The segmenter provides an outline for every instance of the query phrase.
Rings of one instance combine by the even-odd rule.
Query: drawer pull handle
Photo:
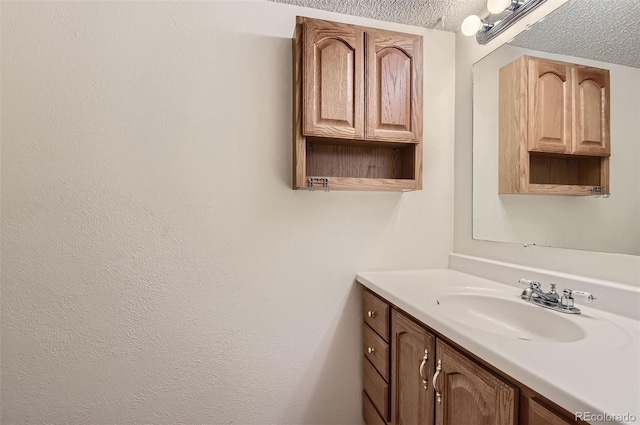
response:
[[[367,351],[368,351],[369,354],[373,354],[375,351],[376,350],[372,347],[368,347]]]
[[[368,311],[367,314],[369,318],[374,318],[375,316],[375,311]]]
[[[424,372],[424,367],[426,364],[428,360],[428,348],[423,351],[425,352],[424,356],[420,365],[419,372],[421,378],[422,378],[423,383],[423,387],[426,391],[428,387],[428,384],[427,377],[425,377]]]
[[[438,389],[437,388],[437,379],[442,369],[441,360],[438,360],[437,366],[436,368],[436,372],[433,377],[433,388],[434,388],[437,401],[438,404],[441,404],[442,400],[442,395]]]

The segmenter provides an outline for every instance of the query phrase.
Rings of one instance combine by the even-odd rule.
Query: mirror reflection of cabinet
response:
[[[505,89],[507,94],[509,89],[506,85],[512,86],[517,78],[528,77],[525,81],[522,89],[528,89],[528,108],[529,120],[523,124],[528,124],[528,151],[555,153],[569,153],[572,147],[571,138],[571,68],[568,64],[547,60],[524,57],[507,66],[500,74],[500,90]],[[500,97],[501,108],[512,108],[512,104],[519,101],[510,97]]]
[[[593,31],[593,24],[605,15],[619,23],[611,34],[627,34],[620,39],[629,41],[628,34],[634,27],[628,19],[629,11],[621,7],[615,15],[609,3],[597,0],[581,0],[567,4],[555,10],[543,20],[478,60],[473,66],[473,103],[472,184],[470,188],[473,194],[472,239],[513,244],[514,249],[523,246],[549,247],[621,254],[625,254],[624,261],[632,261],[633,257],[640,255],[640,210],[640,142],[640,56],[624,44],[612,41],[610,35],[600,31]],[[525,55],[609,70],[611,156],[609,160],[609,185],[611,196],[605,199],[601,196],[505,195],[499,192],[499,120],[498,115],[499,69]],[[538,161],[554,161],[569,154],[533,155]],[[589,160],[601,164],[603,156],[592,156]],[[596,85],[584,86],[588,94]],[[567,22],[575,23],[568,32]],[[527,249],[522,255],[534,254]],[[602,50],[596,46],[608,46]]]
[[[574,66],[573,71],[574,108],[573,115],[575,121],[574,126],[572,152],[578,154],[587,155],[610,156],[610,140],[609,123],[610,119],[609,96],[609,70],[591,68],[583,66]]]
[[[593,187],[603,187],[603,193],[609,193],[609,161],[610,149],[609,126],[609,71],[541,58],[524,56],[501,68],[499,76],[499,194],[528,193],[568,195],[591,195]]]

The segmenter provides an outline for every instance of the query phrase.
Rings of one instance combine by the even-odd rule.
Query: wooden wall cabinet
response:
[[[462,350],[457,348],[444,337],[417,321],[365,288],[363,294],[363,320],[364,324],[363,347],[363,417],[367,425],[569,425],[579,424],[570,415],[527,387],[512,380],[501,372]]]
[[[592,187],[604,187],[603,195],[609,193],[610,128],[609,123],[609,70],[600,69],[546,59],[524,56],[500,69],[499,80],[499,194],[525,193],[569,195],[592,195]]]
[[[293,189],[309,188],[309,178],[329,178],[329,189],[370,190],[410,190],[421,189],[422,171],[422,38],[416,35],[404,34],[302,17],[298,17],[294,42],[294,150]]]

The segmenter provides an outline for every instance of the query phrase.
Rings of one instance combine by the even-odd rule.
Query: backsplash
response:
[[[546,291],[550,283],[556,283],[559,290],[567,288],[575,290],[584,290],[592,293],[597,297],[596,301],[588,304],[589,307],[609,312],[634,319],[640,320],[640,288],[626,284],[537,268],[476,257],[452,253],[449,257],[449,265],[450,269],[484,278],[512,286],[519,289],[525,288],[517,282],[520,278],[525,278],[540,281]],[[582,299],[576,299],[576,305],[583,305],[587,302]]]

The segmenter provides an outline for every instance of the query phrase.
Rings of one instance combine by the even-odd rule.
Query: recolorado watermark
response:
[[[603,422],[624,422],[631,423],[636,422],[636,416],[630,413],[616,414],[604,413],[582,412],[574,412],[574,420],[581,420],[592,423]]]

